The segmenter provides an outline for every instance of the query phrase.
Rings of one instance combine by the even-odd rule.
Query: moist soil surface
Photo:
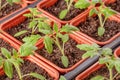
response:
[[[69,40],[70,41],[66,42],[65,47],[65,51],[64,51],[66,56],[68,57],[69,62],[69,66],[67,68],[72,66],[76,63],[82,59],[82,57],[81,56],[86,52],[84,51],[79,50],[76,46],[77,45],[77,41],[76,43],[73,39],[69,39]],[[65,68],[62,63],[61,61],[61,57],[62,55],[60,51],[56,45],[54,45],[53,48],[53,52],[50,54],[47,52],[45,48],[37,50],[36,52],[40,54],[42,56],[49,60],[56,65],[62,68]]]
[[[120,0],[116,0],[116,2],[106,5],[110,7],[114,10],[120,12]]]
[[[67,6],[65,0],[57,0],[57,2],[55,4],[50,7],[45,7],[43,8],[44,10],[57,17],[57,18],[59,18],[59,15],[62,10],[67,9]],[[76,8],[74,8],[74,6],[73,5],[71,6],[70,10],[64,19],[62,19],[67,21],[72,19],[84,11],[84,10],[81,10]],[[73,4],[75,4],[73,3]]]
[[[108,40],[115,35],[120,32],[120,23],[116,21],[113,21],[107,20],[104,27],[105,28],[105,32],[103,36],[100,37],[100,35],[99,37],[97,33],[99,25],[99,21],[98,17],[93,17],[95,18],[91,17],[88,17],[86,21],[79,24],[78,29],[79,27],[80,31],[95,39],[96,40],[103,42]]]
[[[31,19],[25,19],[25,21],[11,28],[9,28],[5,30],[6,32],[14,37],[15,34],[23,30],[27,30],[28,32],[17,37],[15,37],[16,39],[22,42],[24,42],[22,40],[23,38],[31,35],[31,29],[28,28],[30,20]],[[40,34],[40,35],[42,34],[36,31],[35,34]]]
[[[45,70],[38,66],[36,64],[29,61],[25,60],[24,64],[21,65],[21,73],[23,74],[27,74],[33,72],[43,75],[45,77],[46,77],[47,80],[53,80],[55,79],[51,78]],[[10,79],[6,76],[2,76],[1,75],[0,80],[19,80],[18,77],[17,73],[14,68],[13,77],[14,78]],[[26,76],[28,77],[24,77],[23,80],[40,80],[35,78],[34,78],[30,76]]]
[[[0,38],[0,49],[1,47],[5,48],[11,52],[13,50],[13,46],[12,48],[9,43],[5,42],[4,40]],[[1,54],[1,48],[0,50],[0,56]]]
[[[22,6],[18,4],[13,3],[12,7],[10,4],[9,4],[5,6],[5,7],[1,9],[0,14],[0,18],[1,18],[11,13],[12,13],[17,10],[21,8]],[[2,4],[3,6],[6,2],[6,0],[2,0]]]
[[[86,78],[83,80],[89,80],[94,77],[98,75],[99,75],[109,78],[109,72],[107,68],[108,67],[103,66],[105,67],[103,67],[98,70],[94,72]],[[120,80],[120,75],[118,76],[113,80]],[[113,75],[117,74],[116,73],[116,70],[114,68],[113,70]]]

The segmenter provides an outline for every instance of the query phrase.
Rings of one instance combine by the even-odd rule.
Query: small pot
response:
[[[16,43],[20,45],[23,43],[21,42],[20,41],[16,39],[12,36],[6,32],[5,31],[6,29],[14,27],[19,24],[23,22],[25,22],[23,21],[27,18],[23,16],[24,14],[29,13],[29,10],[24,10],[26,11],[23,11],[19,14],[7,21],[2,24],[1,23],[0,29],[2,33],[3,34],[7,37],[9,38]],[[53,25],[53,22],[56,22],[59,28],[61,27],[61,24],[54,20],[55,19],[49,18],[50,22],[48,23],[51,25]],[[35,44],[37,45],[40,44],[42,39],[38,40],[39,41]],[[46,15],[42,14],[43,15],[38,15],[38,17],[44,16],[47,17]]]
[[[58,66],[51,62],[47,59],[46,59],[42,56],[35,52],[34,55],[41,60],[53,67],[59,71],[59,72],[63,74],[68,72],[74,69],[79,65],[87,59],[82,59],[72,66],[68,68],[65,68],[65,69]],[[78,44],[93,44],[89,41],[84,39],[83,41],[82,37],[80,38],[72,34],[69,34],[69,37],[76,41]],[[42,43],[38,45],[38,48],[41,49],[44,47],[44,44]]]
[[[31,4],[37,1],[38,0],[23,0],[25,3],[30,4]]]
[[[59,75],[58,71],[57,71],[45,63],[39,60],[33,56],[32,55],[25,58],[25,60],[27,60],[38,65],[38,66],[42,68],[53,78],[55,79],[53,80],[58,80],[59,79]],[[0,69],[0,76],[3,76],[4,74],[4,73],[3,69]]]
[[[21,10],[27,6],[27,4],[23,2],[21,3],[17,3],[17,4],[22,6],[23,7],[9,14],[8,15],[1,18],[0,17],[0,21],[1,21],[11,15]]]
[[[87,69],[83,72],[77,76],[75,80],[83,80],[84,79],[91,74],[99,69],[104,66],[103,64],[99,64],[97,61],[96,63]],[[117,59],[119,55],[120,57],[120,47],[119,47],[115,50],[114,54]]]
[[[60,22],[62,24],[70,23],[71,21],[78,17],[78,16],[77,14],[76,17],[68,21],[65,21],[61,20],[58,18],[49,13],[42,8],[47,7],[49,7],[55,4],[58,0],[44,0],[40,2],[40,4],[39,2],[37,6],[38,10],[47,15],[50,17],[51,17],[56,20]],[[78,15],[80,16],[81,16],[90,10],[92,7],[90,5],[90,7],[80,14]],[[76,2],[78,0],[73,0]]]
[[[102,0],[105,1],[106,4],[114,3],[116,0]]]
[[[94,43],[96,43],[100,45],[104,45],[110,43],[111,42],[116,38],[120,36],[120,32],[118,33],[108,40],[103,42],[98,41],[94,39],[86,34],[83,33],[79,31],[78,31],[74,33],[79,34],[78,37],[82,37],[83,36],[87,39],[93,42]],[[81,16],[77,16],[79,17],[77,18],[69,24],[76,26],[77,26],[82,22],[86,21],[87,18],[89,14],[89,12],[85,13],[85,14]],[[112,16],[108,19],[113,20],[120,22],[120,19],[115,16]]]

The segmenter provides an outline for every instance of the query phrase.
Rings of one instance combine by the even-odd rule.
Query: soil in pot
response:
[[[97,33],[99,25],[99,21],[98,17],[88,17],[86,21],[79,24],[78,29],[79,27],[80,31],[95,39],[96,40],[103,42],[108,40],[115,35],[120,32],[120,23],[116,21],[107,20],[104,27],[106,31],[105,32],[103,36],[101,37],[99,37]]]
[[[1,18],[17,10],[21,8],[22,6],[20,4],[16,4],[14,2],[12,6],[9,4],[5,6],[5,7],[1,9],[0,14],[0,18]],[[2,0],[1,3],[2,1],[1,5],[4,5],[6,2],[6,0]]]
[[[114,10],[120,12],[120,0],[116,0],[116,2],[109,4],[107,6],[112,8]]]
[[[23,30],[27,30],[28,32],[17,37],[15,37],[16,39],[22,42],[23,42],[22,39],[27,36],[30,36],[31,34],[31,29],[28,28],[30,20],[31,19],[25,19],[25,21],[13,27],[9,28],[5,30],[6,32],[14,37],[15,34]],[[36,30],[35,34],[38,34],[43,35],[37,31]]]
[[[21,65],[21,70],[22,74],[26,74],[31,72],[35,72],[44,76],[44,78],[45,76],[47,80],[55,80],[49,76],[49,75],[45,70],[38,66],[34,63],[31,62],[27,60],[25,60],[24,64]],[[18,77],[17,72],[16,74],[15,68],[13,73],[14,75],[12,79],[13,80],[19,80]],[[23,80],[40,80],[29,76],[25,77],[24,76]],[[0,79],[1,80],[10,80],[7,76],[3,75],[5,76],[1,76]]]
[[[51,14],[57,17],[57,18],[59,18],[59,15],[62,10],[67,9],[67,6],[65,0],[57,0],[57,2],[53,5],[51,7],[45,7],[43,9]],[[74,8],[74,6],[73,5],[71,6],[70,10],[66,16],[63,20],[66,20],[66,21],[70,20],[78,15],[84,11],[84,9],[83,10],[82,9],[81,10],[76,8]],[[73,3],[74,4],[74,3]]]
[[[9,44],[2,39],[0,37],[0,48],[3,47],[10,51],[10,53],[13,49],[12,45],[11,47],[10,45],[11,44]],[[0,56],[1,54],[1,48],[0,50]]]
[[[89,80],[94,77],[98,75],[99,75],[109,78],[109,72],[107,68],[108,67],[103,66],[105,67],[103,67],[98,70],[94,72],[86,78],[83,80]],[[113,80],[120,80],[120,75],[118,76]],[[113,75],[117,74],[116,73],[116,70],[114,68],[113,70]]]
[[[84,51],[79,50],[76,46],[77,44],[77,42],[72,39],[70,39],[66,42],[65,47],[65,51],[64,51],[66,56],[68,57],[69,61],[69,66],[67,68],[71,67],[72,66],[76,63],[82,59],[82,57],[81,56],[86,52]],[[60,51],[56,45],[53,45],[53,52],[50,54],[47,52],[45,48],[37,50],[36,52],[40,54],[40,55],[44,57],[56,65],[62,68],[65,68],[62,63],[61,59],[62,53],[61,55]]]

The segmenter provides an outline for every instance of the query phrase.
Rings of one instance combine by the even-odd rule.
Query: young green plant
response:
[[[42,14],[42,13],[37,11],[37,8],[29,8],[30,12],[31,13],[27,13],[23,15],[28,18],[29,20],[30,18],[29,26],[28,24],[28,29],[31,29],[31,31],[25,30],[23,30],[15,34],[14,36],[17,37],[28,32],[32,34],[30,35],[35,35],[36,33],[34,32],[38,32],[38,29],[42,26],[49,26],[48,22],[47,24],[48,19],[45,17],[37,17],[37,16]]]
[[[45,34],[44,41],[45,47],[47,51],[47,52],[51,54],[53,50],[53,44],[56,44],[60,51],[62,55],[61,58],[62,64],[63,62],[64,67],[68,67],[69,60],[68,59],[64,52],[64,47],[65,43],[69,40],[69,36],[68,33],[70,33],[70,32],[78,30],[78,28],[72,26],[67,24],[61,28],[59,29],[56,23],[54,23],[53,28],[51,27],[46,28],[44,27],[39,30],[41,33]],[[60,39],[62,42],[63,43],[60,43]],[[51,35],[52,35],[52,37],[48,36]],[[66,34],[63,34],[64,33]]]
[[[1,11],[6,5],[10,4],[12,7],[13,3],[17,3],[22,1],[20,0],[5,0],[5,2],[1,0],[0,1],[0,15],[2,15],[2,11]]]
[[[95,6],[90,10],[89,15],[89,16],[93,16],[95,13],[97,15],[99,19],[100,25],[98,28],[98,34],[100,37],[104,35],[105,31],[105,30],[104,26],[107,19],[116,13],[116,12],[111,9],[112,8],[106,7],[105,6],[105,5],[103,1],[102,0],[98,0],[101,2],[98,2],[102,4],[100,6],[96,8]]]
[[[109,77],[106,77],[99,75],[91,79],[92,80],[99,80],[97,79],[102,80],[114,80],[120,73],[120,58],[115,58],[113,54],[111,49],[109,48],[99,48],[101,47],[96,44],[89,45],[87,44],[83,44],[81,45],[77,45],[77,47],[81,50],[85,50],[86,51],[85,55],[84,53],[82,57],[85,58],[91,57],[91,58],[95,56],[95,55],[99,55],[100,56],[99,60],[99,64],[105,64],[105,65],[107,68],[109,72]],[[116,71],[117,71],[115,75],[113,75],[113,71],[114,67]],[[101,52],[101,54],[98,53]]]
[[[22,79],[27,76],[31,76],[37,78],[41,80],[46,80],[45,77],[39,74],[33,72],[26,74],[22,75],[20,68],[21,64],[25,62],[24,61],[21,57],[25,57],[30,55],[34,53],[32,52],[37,49],[34,45],[36,43],[34,42],[38,40],[37,39],[33,41],[33,39],[30,40],[29,38],[29,41],[24,41],[27,42],[23,44],[20,48],[18,52],[14,49],[13,48],[12,52],[10,52],[6,49],[5,48],[1,48],[1,52],[3,56],[0,56],[0,66],[2,66],[4,71],[7,76],[11,79],[13,78],[13,66],[16,70],[20,80],[24,80]]]

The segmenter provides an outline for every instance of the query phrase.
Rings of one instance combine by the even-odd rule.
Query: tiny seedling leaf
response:
[[[6,60],[3,65],[3,69],[4,69],[6,75],[10,78],[14,77],[13,76],[13,68],[11,63],[7,60]]]
[[[3,55],[7,58],[11,58],[11,53],[5,48],[1,48],[1,51]]]
[[[30,73],[29,75],[38,79],[43,80],[47,80],[45,77],[37,73]]]
[[[105,31],[104,27],[99,27],[98,30],[98,35],[100,36],[104,36],[102,35],[106,32]]]
[[[60,76],[60,79],[58,80],[65,80],[67,79],[63,76]]]
[[[52,47],[53,42],[49,36],[45,36],[44,39],[44,41],[45,47],[48,53],[52,53],[53,49],[53,45]]]
[[[64,54],[61,58],[62,62],[64,66],[64,67],[68,67],[68,63],[69,63],[67,56],[64,56]]]
[[[17,37],[23,34],[27,33],[27,30],[22,30],[24,31],[21,31],[15,34],[14,37]]]
[[[66,8],[64,11],[63,9],[60,13],[59,17],[60,19],[64,19],[67,14],[68,10]]]

